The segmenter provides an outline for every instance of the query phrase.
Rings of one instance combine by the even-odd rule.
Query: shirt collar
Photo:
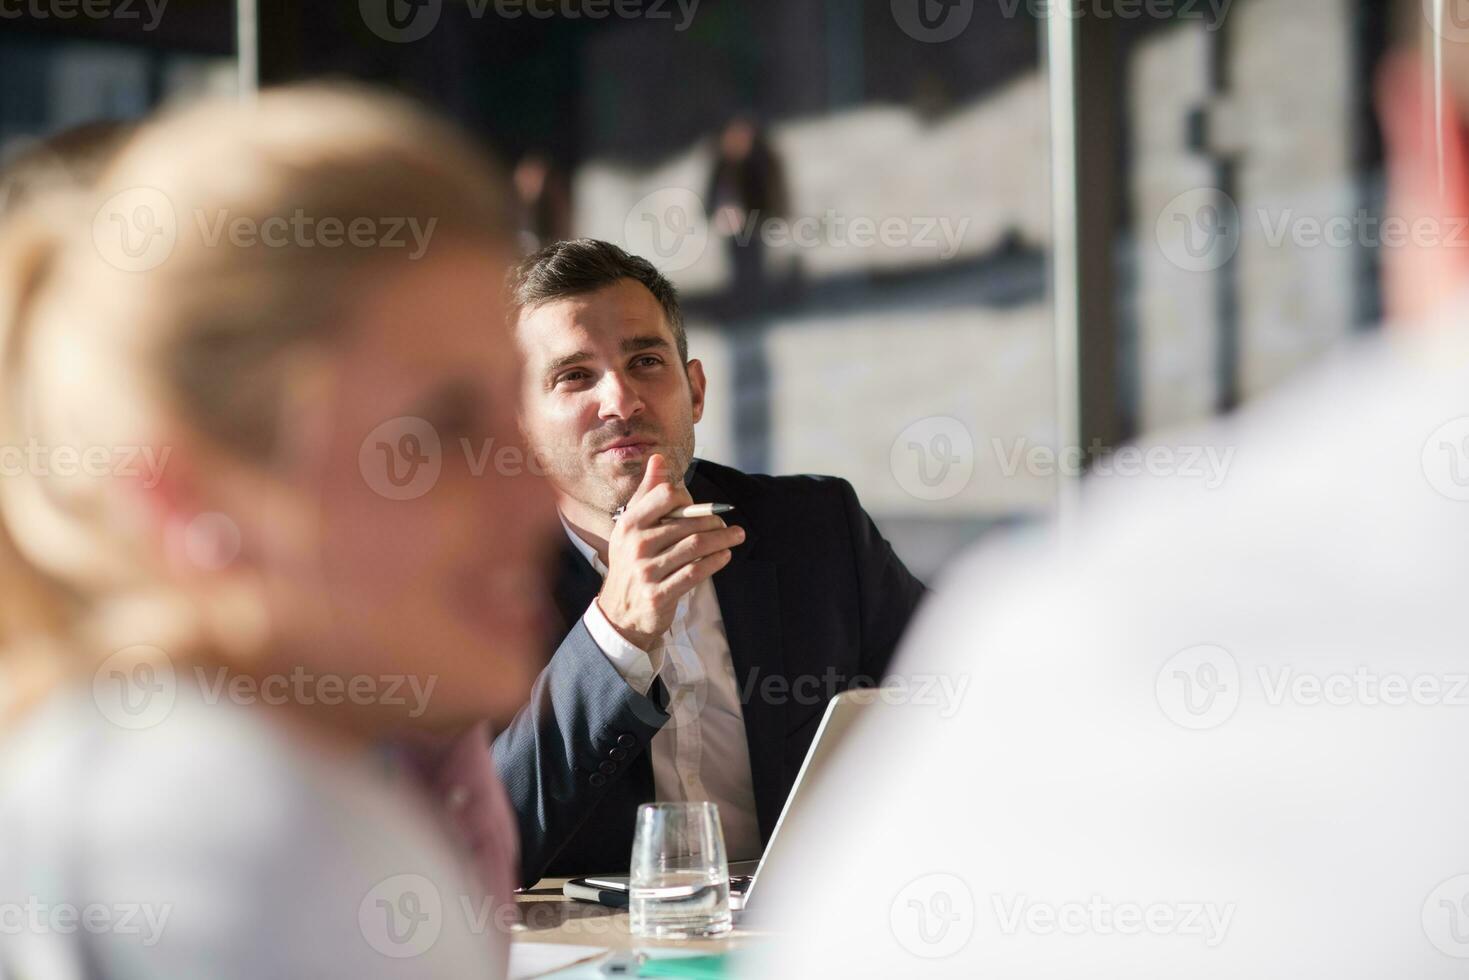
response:
[[[607,566],[601,561],[594,548],[582,539],[569,524],[558,509],[558,516],[568,538],[574,547],[592,566],[599,574],[605,577],[608,571]]]

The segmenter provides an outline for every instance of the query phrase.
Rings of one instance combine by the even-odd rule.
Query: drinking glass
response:
[[[641,938],[660,939],[710,938],[729,932],[732,926],[727,858],[717,804],[707,802],[643,804],[638,811],[630,867],[630,922],[632,934]]]

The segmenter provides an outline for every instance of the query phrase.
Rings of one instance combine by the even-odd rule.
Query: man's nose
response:
[[[636,388],[623,376],[615,372],[609,372],[604,375],[600,387],[600,417],[606,419],[616,418],[629,419],[643,411],[644,404]]]

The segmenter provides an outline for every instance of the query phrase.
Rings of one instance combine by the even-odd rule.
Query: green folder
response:
[[[640,977],[686,978],[684,980],[723,980],[727,975],[727,954],[687,957],[674,957],[659,959],[651,959],[644,963],[639,973]]]

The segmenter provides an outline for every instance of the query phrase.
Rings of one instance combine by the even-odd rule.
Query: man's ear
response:
[[[692,415],[694,423],[701,421],[705,403],[706,379],[701,362],[697,358],[687,362],[686,369],[691,391],[692,407]]]

